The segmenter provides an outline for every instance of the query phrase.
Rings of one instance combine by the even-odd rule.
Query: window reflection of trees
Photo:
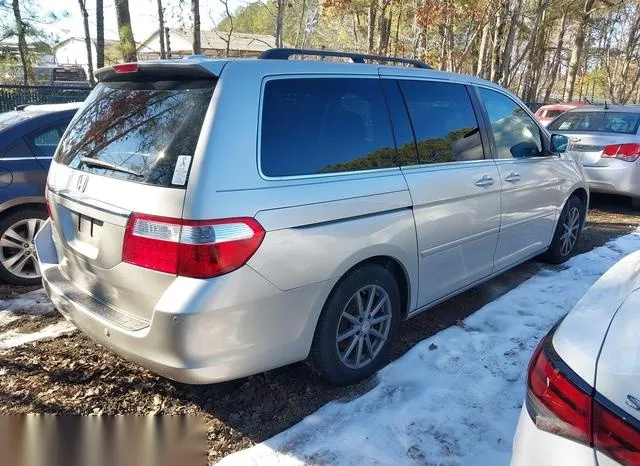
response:
[[[81,161],[82,157],[89,157],[116,164],[144,174],[143,178],[99,167],[90,167],[91,171],[121,178],[156,184],[170,184],[177,155],[193,155],[205,112],[212,94],[212,89],[168,90],[147,90],[113,89],[101,86],[94,93],[94,97],[87,103],[83,112],[73,123],[58,152],[57,158],[75,168],[86,168]]]

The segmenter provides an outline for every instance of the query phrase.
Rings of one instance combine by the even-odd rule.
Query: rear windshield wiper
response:
[[[89,157],[81,157],[81,162],[88,166],[92,166],[104,168],[129,174],[139,177],[143,177],[143,174],[139,172],[116,164]]]

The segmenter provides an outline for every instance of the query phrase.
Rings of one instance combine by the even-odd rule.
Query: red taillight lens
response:
[[[132,62],[134,63],[127,63],[114,65],[113,68],[116,73],[134,73],[138,71],[139,67],[138,63]]]
[[[594,401],[594,441],[596,449],[614,459],[621,464],[625,466],[636,466],[640,464],[640,432],[627,422],[620,416],[612,412],[597,401]]]
[[[632,143],[625,144],[617,144],[609,145],[605,147],[602,155],[603,157],[612,158],[616,158],[624,161],[631,162],[635,162],[640,155],[640,144]]]
[[[548,356],[552,350],[551,337],[547,336],[536,350],[529,366],[528,377],[527,409],[537,427],[542,430],[589,445],[592,443],[591,428],[591,407],[592,401],[591,394],[586,392],[569,379],[568,375],[557,367],[559,358]]]
[[[200,221],[175,219],[137,214],[133,214],[129,219],[126,230],[123,249],[123,261],[142,267],[178,275],[196,278],[209,278],[230,272],[244,265],[256,251],[264,238],[265,232],[261,225],[253,218],[235,218]]]

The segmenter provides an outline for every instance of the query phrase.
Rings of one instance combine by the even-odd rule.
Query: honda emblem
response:
[[[76,187],[79,192],[84,192],[86,189],[88,182],[88,176],[86,175],[80,175],[77,180]]]

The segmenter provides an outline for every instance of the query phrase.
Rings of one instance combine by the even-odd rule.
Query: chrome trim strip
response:
[[[27,156],[23,157],[0,157],[0,161],[21,161],[40,160],[51,160],[54,158],[51,156]]]
[[[117,207],[99,200],[80,195],[68,190],[57,190],[54,188],[49,187],[49,191],[58,196],[69,201],[74,202],[83,206],[95,209],[106,213],[125,218],[128,218],[132,212],[128,210]]]

